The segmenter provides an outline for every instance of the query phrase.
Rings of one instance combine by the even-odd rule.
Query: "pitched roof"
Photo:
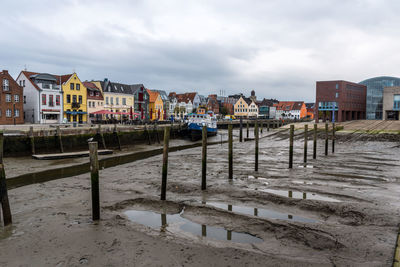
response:
[[[146,89],[149,95],[149,100],[150,102],[154,102],[156,101],[159,94],[157,91],[152,91],[148,89]]]
[[[274,104],[277,110],[289,111],[294,110],[300,110],[302,107],[304,103],[303,101],[282,101],[277,104]]]
[[[39,73],[34,72],[22,71],[20,72],[23,74],[24,74],[31,84],[38,90],[40,90],[40,88],[35,84],[37,83],[32,82],[31,77],[32,76],[39,74]]]
[[[134,85],[130,85],[132,93],[135,94],[135,92],[141,88],[145,88],[143,84],[132,84]]]
[[[94,91],[101,91],[95,84],[91,82],[85,81],[84,83],[83,81],[83,85],[89,90]]]
[[[68,74],[66,75],[54,75],[57,79],[57,84],[60,85],[60,80],[62,85],[63,84],[68,81],[73,74]]]
[[[39,75],[43,73],[25,71],[21,71],[28,79],[34,87],[38,90],[40,90],[40,89],[35,82],[32,81],[33,76]],[[57,81],[56,82],[57,85],[60,85],[60,80],[62,84],[68,81],[73,74],[61,75],[56,75],[50,74],[55,77]]]

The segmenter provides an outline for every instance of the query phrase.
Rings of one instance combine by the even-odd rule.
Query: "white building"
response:
[[[63,95],[60,83],[61,77],[45,73],[41,73],[22,71],[21,72],[16,80],[24,89],[24,102],[25,122],[32,123],[62,123],[63,113]]]
[[[259,112],[258,105],[252,100],[248,107],[248,117],[258,117]]]

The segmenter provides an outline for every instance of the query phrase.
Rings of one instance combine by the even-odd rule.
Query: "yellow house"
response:
[[[132,89],[132,86],[124,84],[109,81],[107,78],[103,81],[92,81],[93,84],[102,89],[104,100],[104,105],[101,109],[116,113],[111,115],[106,115],[107,119],[114,118],[118,120],[125,119],[129,119],[129,115],[131,108],[134,113],[134,97]]]
[[[149,104],[150,120],[163,120],[164,118],[163,102],[161,96],[158,92],[147,89],[147,91],[149,95]]]
[[[78,77],[76,73],[67,75],[63,75],[60,77],[63,94],[63,113],[64,121],[72,122],[87,123],[87,89],[83,84]]]
[[[247,100],[241,96],[238,101],[234,104],[234,113],[235,117],[247,117],[249,113],[249,104]]]

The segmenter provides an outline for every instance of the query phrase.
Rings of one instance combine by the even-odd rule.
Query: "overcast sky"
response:
[[[145,0],[141,1],[107,0],[68,0],[1,0],[0,68],[9,70],[15,78],[25,66],[31,71],[66,74],[75,70],[82,80],[101,80],[105,78],[124,83],[142,83],[149,88],[180,92],[195,91],[205,95],[216,93],[223,89],[229,94],[244,92],[247,96],[253,88],[258,97],[277,98],[281,100],[296,100],[315,101],[315,81],[341,79],[358,82],[368,78],[384,75],[400,76],[400,0],[240,0]]]

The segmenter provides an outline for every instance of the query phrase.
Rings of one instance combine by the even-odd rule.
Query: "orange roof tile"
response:
[[[146,89],[149,95],[149,102],[154,102],[156,101],[159,94],[158,92],[149,90],[150,89]]]

